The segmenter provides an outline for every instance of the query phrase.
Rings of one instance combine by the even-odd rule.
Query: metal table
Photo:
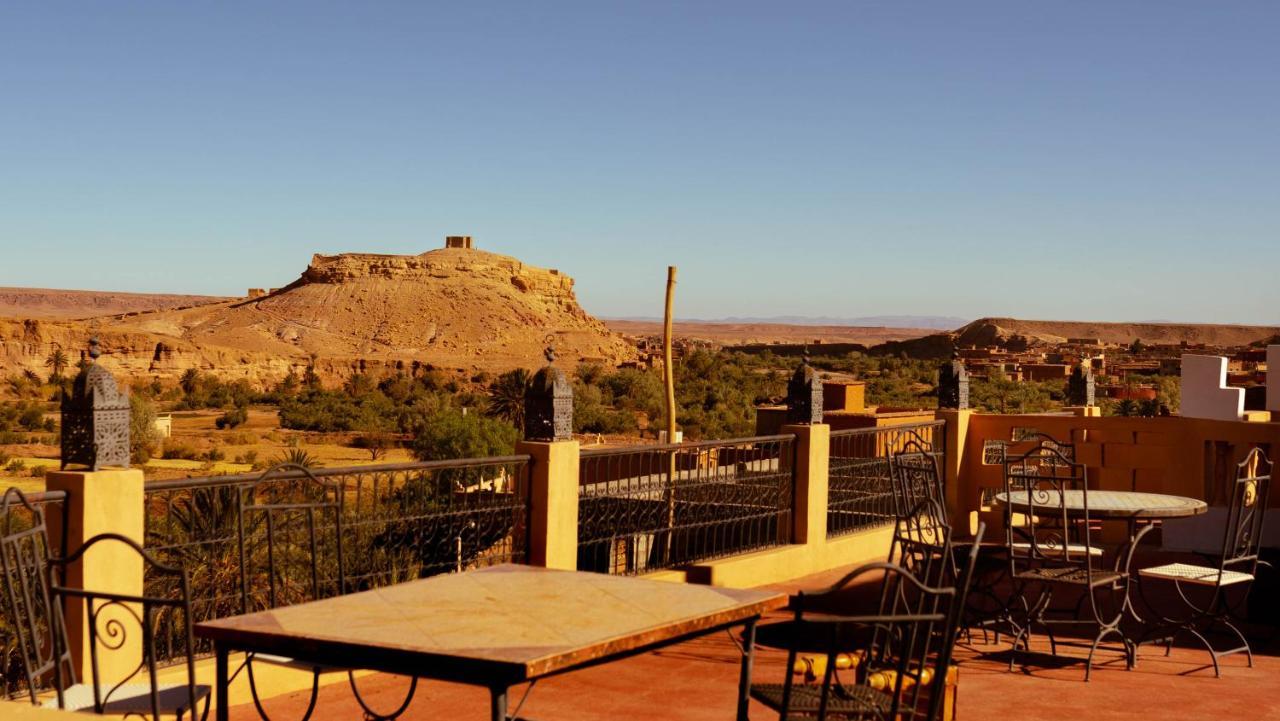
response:
[[[1088,492],[1088,513],[1092,518],[1125,520],[1162,519],[1189,517],[1206,513],[1208,506],[1204,501],[1174,495],[1136,492],[1092,490]],[[1065,504],[1067,514],[1084,515],[1084,492],[1077,490],[1065,490],[1065,499],[1060,500],[1059,492],[1054,490],[1034,490],[1034,500],[1029,504],[1027,491],[1014,491],[1012,504],[1004,491],[995,495],[995,504],[1003,506],[1010,506],[1016,511],[1025,511],[1030,507],[1056,510]]]
[[[484,686],[490,690],[492,720],[506,721],[509,686],[632,656],[712,632],[744,626],[744,642],[736,718],[746,721],[756,621],[765,613],[785,606],[789,597],[777,592],[727,589],[516,565],[502,565],[468,572],[439,576],[354,594],[197,624],[194,635],[215,642],[217,721],[228,720],[228,655],[234,651],[274,654],[310,663],[340,663],[344,666]]]
[[[1127,545],[1121,548],[1133,547],[1138,540],[1137,521],[1182,518],[1205,514],[1208,509],[1207,503],[1201,500],[1176,495],[1122,491],[1090,490],[1087,495],[1088,513],[1091,519],[1126,521],[1128,535]],[[1032,491],[1030,498],[1027,491],[1015,491],[1011,502],[1005,492],[997,493],[994,499],[996,505],[1009,507],[1015,511],[1025,513],[1032,509],[1054,510],[1064,509],[1068,515],[1081,516],[1085,514],[1085,493],[1078,490],[1059,491],[1046,489]],[[1145,623],[1127,596],[1123,605],[1136,622]],[[1117,553],[1115,570],[1119,570],[1124,554]],[[1059,496],[1064,492],[1065,498]]]

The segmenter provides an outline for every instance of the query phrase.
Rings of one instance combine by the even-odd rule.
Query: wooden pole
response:
[[[676,411],[673,358],[673,302],[677,271],[676,266],[669,266],[666,287],[664,321],[664,381],[666,397],[666,416],[667,444],[674,444],[676,439]],[[672,536],[675,523],[675,486],[677,478],[676,455],[674,451],[669,453],[667,458],[668,484],[666,492],[668,532],[663,545],[663,563],[669,563],[672,545]]]
[[[672,346],[673,338],[673,301],[677,270],[676,266],[669,266],[666,289],[664,321],[664,380],[666,396],[667,433],[668,443],[674,443],[676,430],[676,407],[674,385],[673,352]]]

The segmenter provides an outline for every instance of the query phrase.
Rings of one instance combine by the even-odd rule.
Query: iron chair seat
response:
[[[1250,573],[1226,570],[1222,571],[1216,568],[1182,563],[1173,563],[1139,570],[1139,576],[1158,578],[1207,586],[1228,585],[1253,581],[1255,576]]]
[[[147,684],[128,684],[118,687],[112,696],[102,707],[102,713],[117,715],[148,715],[152,712],[151,697],[151,686]],[[158,684],[156,689],[159,708],[163,714],[182,718],[189,715],[193,718],[192,699],[186,684]],[[42,703],[43,708],[96,712],[94,685],[79,683],[62,690],[63,702],[61,707],[55,695]],[[196,685],[194,702],[198,704],[208,698],[212,688],[207,685]]]
[[[864,685],[833,684],[827,699],[827,713],[831,716],[850,718],[866,717],[885,718],[890,711],[893,699],[889,693]],[[811,718],[817,714],[822,698],[822,689],[820,685],[792,685],[789,714],[794,714],[796,718]],[[752,684],[750,696],[772,709],[782,711],[783,703],[784,683]]]
[[[1111,571],[1093,570],[1091,574],[1085,569],[1077,567],[1038,567],[1020,571],[1013,576],[1018,579],[1036,581],[1053,584],[1065,584],[1083,586],[1094,588],[1106,586],[1116,582],[1124,578],[1124,574]]]
[[[1103,549],[1092,545],[1087,547],[1082,544],[1071,543],[1067,545],[1066,552],[1068,556],[1079,556],[1087,552],[1090,557],[1097,558],[1101,558],[1104,554]],[[1015,542],[1009,545],[1009,549],[1016,555],[1026,555],[1032,553],[1033,547],[1030,542]],[[1056,555],[1059,551],[1060,547],[1052,549]]]

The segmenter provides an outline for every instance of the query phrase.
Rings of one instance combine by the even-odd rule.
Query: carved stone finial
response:
[[[128,394],[120,390],[114,378],[106,368],[95,362],[101,354],[97,337],[92,337],[89,342],[88,354],[92,361],[85,363],[71,385],[70,393],[63,393],[61,408],[61,466],[82,465],[94,471],[107,467],[129,467],[130,455],[130,402]]]
[[[806,353],[802,363],[798,366],[787,386],[787,422],[791,424],[821,424],[823,420],[823,385],[816,372],[809,363],[806,349]]]
[[[969,379],[967,371],[963,363],[960,359],[958,351],[953,351],[952,359],[942,364],[939,370],[939,378],[937,390],[938,398],[938,404],[940,408],[967,409],[969,405]]]
[[[541,441],[563,441],[572,439],[573,417],[573,387],[564,372],[554,366],[555,355],[553,347],[548,345],[545,354],[549,364],[536,373],[526,393],[524,405],[524,434],[526,440]]]
[[[544,352],[544,356],[548,362],[548,364],[554,364],[556,358],[556,354],[553,346],[549,345]]]
[[[1067,400],[1069,406],[1093,406],[1096,402],[1096,385],[1092,370],[1082,362],[1074,367],[1068,380],[1067,389]]]

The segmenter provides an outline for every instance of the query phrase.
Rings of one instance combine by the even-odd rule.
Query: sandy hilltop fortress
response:
[[[549,343],[568,367],[587,360],[613,365],[636,357],[634,348],[581,308],[573,292],[573,279],[557,270],[533,267],[514,258],[474,249],[469,236],[448,237],[446,247],[416,255],[343,254],[331,256],[316,255],[297,281],[269,292],[251,290],[246,299],[184,299],[190,305],[68,320],[25,317],[21,307],[0,307],[0,315],[18,317],[0,320],[0,375],[30,370],[45,374],[44,360],[55,346],[76,354],[91,333],[101,338],[104,364],[131,378],[176,376],[189,368],[265,384],[306,366],[313,356],[321,377],[342,378],[356,372],[414,372],[430,366],[446,370],[499,371],[517,367],[537,368]]]

